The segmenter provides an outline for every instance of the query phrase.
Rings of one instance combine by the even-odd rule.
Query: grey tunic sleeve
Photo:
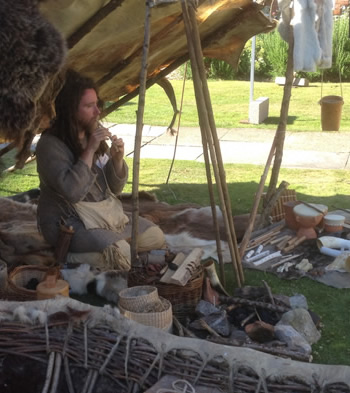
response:
[[[38,142],[36,150],[37,160],[37,169],[39,173],[41,183],[42,183],[54,193],[58,194],[70,203],[75,203],[84,198],[94,182],[96,176],[86,164],[81,160],[75,163],[73,155],[66,145],[56,137],[48,134],[43,134]]]
[[[104,170],[108,183],[109,186],[112,192],[117,195],[120,195],[127,181],[128,177],[128,167],[125,161],[123,162],[124,170],[124,174],[125,174],[123,178],[118,177],[115,171],[112,159],[109,159],[104,168]]]

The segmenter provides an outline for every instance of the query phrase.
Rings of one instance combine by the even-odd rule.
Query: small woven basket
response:
[[[185,286],[181,286],[173,284],[161,283],[158,279],[151,283],[158,289],[158,295],[171,301],[173,313],[180,322],[184,322],[187,317],[191,317],[195,313],[195,309],[202,296],[202,290],[204,275],[202,266],[199,266],[197,272],[189,282]],[[134,268],[136,269],[130,271],[128,277],[128,285],[131,286],[137,285],[142,282],[146,282],[147,277],[145,272],[143,270]]]
[[[152,326],[169,332],[171,330],[173,321],[172,306],[169,300],[158,296],[158,301],[161,305],[161,311],[139,312],[135,312],[124,309],[119,303],[119,308],[121,313],[127,318],[144,325],[148,326]]]
[[[159,301],[158,291],[156,287],[152,286],[143,286],[135,286],[122,290],[119,294],[119,306],[126,310],[138,313],[143,311],[147,305],[152,304]]]
[[[27,289],[26,287],[30,280],[35,279],[39,282],[43,281],[47,272],[49,269],[48,267],[32,265],[26,265],[17,267],[9,273],[8,277],[7,294],[7,298],[13,300],[22,301],[37,300],[37,295],[36,290]]]

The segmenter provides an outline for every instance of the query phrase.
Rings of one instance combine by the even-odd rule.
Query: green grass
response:
[[[264,279],[275,294],[293,295],[298,293],[306,296],[310,308],[321,317],[322,323],[321,340],[313,346],[314,363],[350,365],[350,326],[348,312],[350,305],[350,289],[336,289],[306,278],[290,281],[282,280],[271,274],[253,270],[245,269],[245,285],[261,286]],[[195,202],[204,206],[209,204],[209,200],[204,165],[200,163],[188,161],[176,161],[170,178],[169,185],[165,184],[169,171],[171,161],[146,159],[141,162],[139,189],[154,192],[160,200],[173,204],[184,202]],[[347,171],[335,170],[315,170],[281,169],[280,179],[288,181],[291,188],[296,190],[298,199],[325,204],[331,209],[338,207],[342,208],[349,207],[350,183]],[[234,214],[246,213],[250,211],[263,168],[259,166],[229,164],[225,166],[229,191]],[[3,175],[0,184],[0,196],[12,195],[38,186],[35,161],[26,166],[23,170]],[[225,273],[228,291],[232,291],[235,284],[233,270],[230,265],[225,265]],[[131,181],[126,185],[125,192],[131,192],[132,187]],[[127,159],[130,168],[132,169],[132,159]],[[8,165],[11,158],[5,156]]]
[[[279,86],[272,82],[254,82],[254,98],[269,97],[269,115],[265,122],[257,125],[239,123],[248,119],[249,109],[250,82],[244,81],[219,81],[209,80],[208,84],[216,127],[221,128],[243,128],[276,129],[278,125],[283,94],[283,86]],[[290,131],[321,131],[321,107],[319,103],[321,96],[321,83],[310,83],[309,87],[300,87],[292,89],[287,128]],[[164,91],[157,84],[147,90],[144,118],[144,124],[164,126],[168,125],[172,117],[172,108]],[[322,96],[334,95],[343,96],[344,102],[340,127],[340,131],[350,131],[350,83],[342,83],[342,95],[339,83],[323,83]],[[198,118],[192,80],[187,80],[185,89],[181,119],[181,126],[198,126]],[[138,105],[138,98],[136,98],[108,116],[106,120],[121,124],[131,124],[136,123],[136,113]],[[183,82],[179,80],[171,80],[180,109],[181,94]]]

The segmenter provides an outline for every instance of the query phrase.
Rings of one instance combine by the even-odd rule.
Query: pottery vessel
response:
[[[324,205],[318,204],[310,204],[310,207],[302,203],[297,205],[293,209],[294,214],[296,220],[300,226],[298,230],[297,235],[299,237],[305,236],[308,239],[313,239],[317,238],[317,234],[314,228],[319,225],[323,218],[328,212],[328,207]]]
[[[295,213],[294,215],[293,209],[295,206],[301,203],[300,201],[288,201],[283,203],[283,208],[285,215],[285,220],[286,226],[290,229],[297,231],[299,228],[299,224],[296,220]]]
[[[341,215],[333,214],[327,214],[324,218],[324,228],[325,232],[329,232],[330,233],[335,232],[339,232],[343,230],[343,226],[345,219],[345,217]]]

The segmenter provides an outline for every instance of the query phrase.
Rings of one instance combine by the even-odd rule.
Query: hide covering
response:
[[[61,85],[60,80],[64,70],[69,67],[92,78],[97,82],[101,99],[105,101],[117,101],[121,104],[136,96],[138,92],[143,50],[146,3],[151,5],[150,32],[150,42],[147,73],[147,88],[189,59],[186,37],[182,13],[181,1],[168,1],[148,2],[137,0],[49,0],[37,2],[36,0],[21,0],[14,2],[0,1],[0,37],[6,36],[8,40],[21,44],[18,53],[23,55],[23,61],[14,59],[10,47],[7,48],[7,58],[0,61],[1,81],[9,89],[0,91],[0,103],[3,114],[0,120],[0,139],[11,141],[15,140],[18,148],[22,149],[18,157],[20,164],[16,167],[22,167],[34,135],[42,131],[41,119],[53,117],[52,104]],[[269,5],[269,0],[260,3],[249,0],[202,0],[195,5],[199,31],[204,56],[225,60],[236,67],[241,52],[248,39],[257,34],[270,31],[276,27],[276,21],[264,15],[261,10],[264,6]],[[34,63],[28,72],[26,67],[30,65],[26,60],[26,56]],[[13,109],[21,107],[25,108],[25,112]],[[54,74],[61,69],[60,78]],[[10,23],[10,12],[14,13]],[[30,133],[24,139],[24,132]],[[19,104],[14,107],[14,100]],[[66,57],[65,45],[68,49]],[[7,18],[9,23],[3,23]],[[23,38],[17,39],[18,34]],[[6,119],[4,113],[8,114]]]

